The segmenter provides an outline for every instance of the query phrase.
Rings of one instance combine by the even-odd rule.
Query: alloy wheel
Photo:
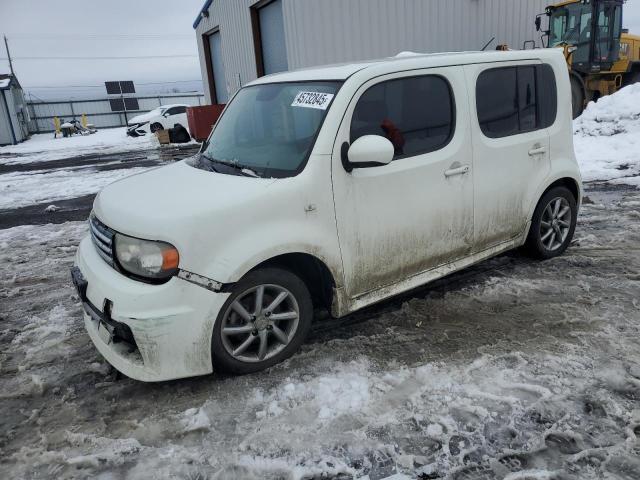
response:
[[[552,251],[556,250],[562,246],[568,235],[570,230],[572,218],[572,214],[570,206],[567,200],[562,197],[556,197],[549,202],[543,211],[539,230],[540,240],[542,244],[547,250]]]
[[[225,349],[234,359],[244,362],[260,362],[271,358],[281,352],[293,339],[298,328],[300,313],[298,303],[292,293],[284,287],[273,284],[263,284],[244,291],[229,305],[222,318],[221,330],[221,339]]]

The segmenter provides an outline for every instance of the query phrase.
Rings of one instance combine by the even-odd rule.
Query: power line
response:
[[[25,86],[24,89],[56,89],[79,88],[104,88],[104,83],[99,85],[77,85],[55,86]],[[157,85],[176,84],[181,83],[202,82],[202,79],[195,79],[193,80],[182,80],[159,82],[134,82],[136,86],[153,85]]]
[[[100,38],[196,38],[191,34],[105,34],[83,33],[43,33],[25,34],[15,33],[17,34],[6,35],[12,39],[50,38],[63,37],[77,37]]]
[[[199,55],[191,54],[171,54],[167,55],[152,55],[130,56],[22,56],[12,57],[12,60],[99,60],[142,59],[180,58],[197,58]],[[0,57],[1,60],[7,60],[7,57]]]

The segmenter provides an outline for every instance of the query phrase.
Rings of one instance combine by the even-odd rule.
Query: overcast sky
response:
[[[40,87],[102,85],[105,80],[133,80],[138,83],[195,80],[201,80],[195,33],[192,24],[205,0],[91,0],[69,1],[45,0],[0,0],[0,33],[8,37],[14,68],[24,88],[45,95],[53,90],[33,88]],[[151,56],[164,56],[161,58],[95,58],[116,56],[140,57]],[[8,72],[8,63],[3,58],[0,62],[0,72]],[[90,57],[95,59],[61,59],[69,56]],[[0,57],[5,57],[4,46],[0,44]],[[105,94],[103,87],[99,92]]]
[[[138,84],[149,82],[181,82],[201,79],[195,35],[192,24],[205,0],[91,0],[69,1],[47,0],[0,0],[0,33],[8,37],[16,72],[24,88],[42,96],[61,91],[51,87],[77,85],[74,91],[81,93],[105,93],[101,86],[105,80],[133,80]],[[630,0],[625,4],[624,25],[640,35],[640,0]],[[0,73],[9,71],[3,47],[0,43]],[[154,56],[157,58],[135,58],[113,59],[117,56],[136,57]],[[79,59],[62,59],[69,56],[86,57]],[[182,86],[195,83],[175,83]],[[99,86],[90,90],[89,85]]]

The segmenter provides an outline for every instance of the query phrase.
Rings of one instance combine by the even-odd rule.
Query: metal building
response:
[[[22,89],[17,79],[14,75],[4,74],[0,74],[0,145],[16,144],[28,138],[29,134],[28,129],[29,116],[26,103]]]
[[[488,48],[493,49],[499,44],[507,44],[512,48],[523,49],[525,41],[532,40],[540,46],[540,39],[534,27],[535,15],[543,12],[549,0],[207,0],[193,26],[196,31],[205,93],[208,103],[224,103],[241,86],[264,74],[318,65],[354,61],[391,56],[401,51],[429,52],[479,50],[495,36]]]

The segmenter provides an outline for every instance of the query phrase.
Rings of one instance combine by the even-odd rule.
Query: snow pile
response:
[[[623,183],[640,186],[640,82],[626,87],[612,95],[600,98],[597,103],[591,102],[580,117],[574,121],[574,146],[584,181],[610,181],[614,183]]]
[[[126,128],[120,128],[102,129],[91,135],[75,135],[66,138],[59,136],[55,139],[52,133],[32,135],[30,139],[17,145],[0,147],[0,163],[5,165],[38,162],[81,156],[153,149],[158,148],[159,144],[155,135],[133,138],[126,135]]]

